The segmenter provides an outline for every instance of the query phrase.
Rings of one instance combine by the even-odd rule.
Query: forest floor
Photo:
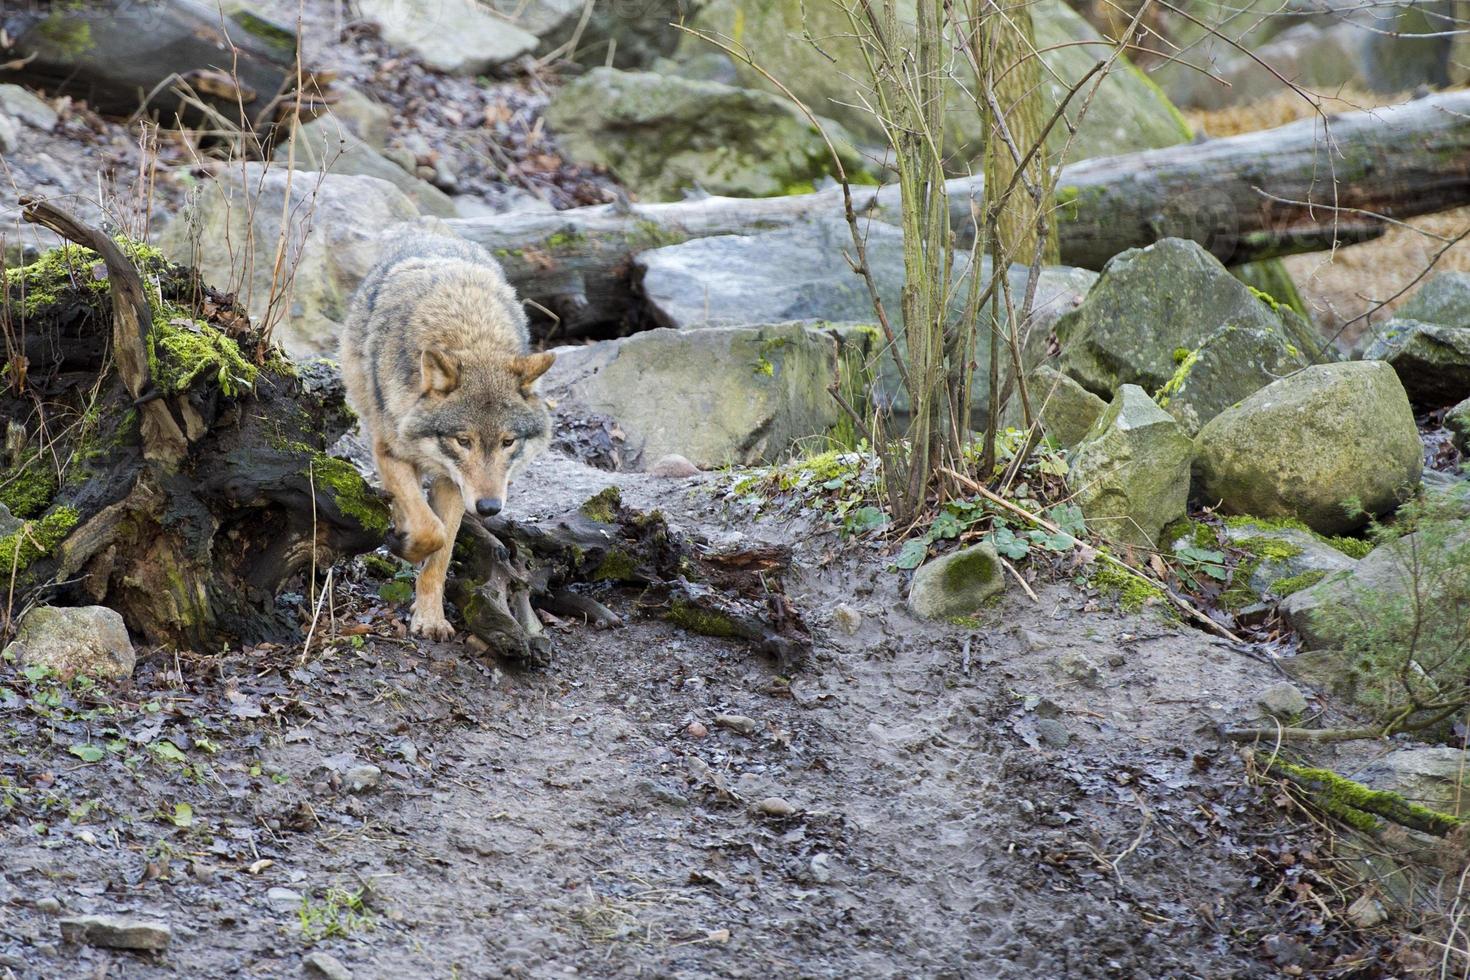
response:
[[[674,525],[712,538],[796,541],[795,567],[786,589],[818,639],[812,660],[786,677],[740,643],[697,636],[638,614],[632,593],[617,602],[628,624],[612,632],[557,626],[552,666],[528,673],[456,642],[423,644],[405,637],[406,607],[383,602],[359,562],[340,567],[312,649],[263,647],[207,655],[143,654],[131,686],[86,690],[0,666],[0,978],[301,976],[303,957],[327,951],[360,978],[536,976],[785,977],[1246,977],[1317,972],[1374,977],[1393,940],[1362,940],[1340,923],[1332,855],[1302,832],[1279,788],[1251,783],[1237,749],[1214,735],[1218,723],[1253,717],[1255,697],[1282,677],[1268,659],[1146,611],[1124,615],[1070,582],[1041,587],[1037,603],[1015,589],[972,630],[914,620],[885,556],[776,515],[755,520],[726,508],[720,473],[680,482],[597,470],[547,455],[515,487],[510,507],[520,518],[551,515],[615,482],[631,506],[661,508]],[[59,916],[124,913],[169,924],[173,939],[161,954],[118,952],[61,941]],[[841,605],[861,614],[855,633],[839,628]]]

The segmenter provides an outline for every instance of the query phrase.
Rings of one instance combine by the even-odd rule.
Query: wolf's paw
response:
[[[445,546],[446,538],[442,527],[415,535],[399,531],[396,527],[390,529],[385,536],[385,543],[391,552],[411,564],[418,564]]]
[[[410,629],[413,634],[437,641],[446,641],[452,639],[455,633],[454,629],[447,620],[441,608],[434,610],[427,610],[421,613],[416,609],[411,618]]]

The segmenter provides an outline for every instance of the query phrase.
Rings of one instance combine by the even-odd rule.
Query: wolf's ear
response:
[[[420,368],[421,372],[420,384],[421,394],[436,393],[442,395],[450,394],[460,386],[460,363],[457,357],[438,348],[429,348],[422,351]]]
[[[548,352],[542,352],[534,354],[515,357],[511,363],[511,371],[519,377],[522,389],[526,390],[550,368],[555,360],[555,355]]]

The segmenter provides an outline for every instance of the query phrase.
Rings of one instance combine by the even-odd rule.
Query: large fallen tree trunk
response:
[[[75,96],[103,114],[125,116],[141,110],[156,112],[164,125],[182,122],[216,130],[219,120],[265,135],[276,121],[296,109],[298,80],[297,45],[291,30],[271,22],[241,6],[225,14],[219,4],[187,0],[154,0],[144,3],[111,0],[107,2],[26,4],[0,18],[7,47],[0,47],[0,80]],[[324,107],[329,76],[301,71],[301,110],[308,117]]]
[[[0,531],[0,571],[9,619],[33,601],[106,604],[121,613],[133,632],[149,641],[208,651],[228,640],[284,639],[297,629],[294,604],[278,605],[276,596],[293,580],[342,556],[377,547],[388,527],[388,509],[351,466],[324,451],[353,422],[334,374],[315,376],[291,366],[252,328],[244,312],[147,247],[108,237],[44,202],[23,201],[25,217],[78,244],[55,249],[30,266],[5,271],[0,299],[7,358],[0,413],[6,432],[0,499],[12,517]]]
[[[1470,204],[1470,91],[1426,97],[1398,107],[1301,121],[1268,131],[1078,163],[1063,169],[1057,192],[1062,262],[1099,270],[1114,254],[1171,236],[1196,240],[1229,265],[1371,239],[1385,231],[1389,221]],[[559,317],[561,335],[575,335],[619,317],[632,301],[629,256],[645,249],[713,235],[755,233],[844,214],[839,187],[811,194],[765,199],[710,198],[663,204],[608,205],[555,212],[520,213],[449,221],[456,231],[496,252],[518,290]],[[961,231],[972,228],[971,211],[984,187],[978,177],[949,181],[952,218]],[[858,211],[896,220],[898,187],[853,188]]]

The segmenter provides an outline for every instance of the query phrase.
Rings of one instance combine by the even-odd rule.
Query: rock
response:
[[[659,802],[678,807],[687,806],[689,801],[671,784],[665,781],[643,780],[636,784],[635,789],[644,796]]]
[[[1150,548],[1160,547],[1163,528],[1186,514],[1194,446],[1174,418],[1164,411],[1139,387],[1126,384],[1070,456],[1068,482],[1091,528],[1110,540]]]
[[[756,811],[766,816],[779,817],[791,817],[797,812],[795,807],[787,801],[779,797],[767,797],[756,802],[755,807]]]
[[[1045,747],[1058,750],[1066,748],[1070,742],[1071,735],[1064,723],[1057,719],[1051,718],[1039,718],[1034,721],[1034,732],[1039,743]]]
[[[716,36],[734,38],[758,55],[756,59],[817,114],[831,116],[868,143],[884,142],[880,124],[853,94],[868,87],[868,69],[842,5],[798,0],[708,0],[690,18],[691,27]],[[1163,94],[1123,57],[1097,87],[1093,97],[1073,99],[1066,114],[1078,127],[1070,159],[1080,159],[1185,143],[1191,136],[1189,127]],[[1041,73],[1045,117],[1049,117],[1066,93],[1096,62],[1099,37],[1086,21],[1060,0],[1044,0],[1029,7],[1045,68]],[[956,99],[946,121],[949,143],[961,151],[955,166],[963,171],[965,159],[977,160],[982,128],[974,104]],[[676,57],[681,62],[708,55],[708,43],[690,35],[679,39]],[[775,92],[775,87],[752,66],[736,62],[740,85]],[[1051,150],[1058,153],[1066,143],[1068,126],[1058,125],[1049,140]],[[913,24],[913,5],[899,4],[901,24]],[[965,71],[961,82],[973,87],[973,75]],[[1087,100],[1092,104],[1078,122],[1079,110]],[[967,63],[956,53],[955,66]]]
[[[1306,366],[1309,362],[1300,350],[1285,340],[1278,331],[1227,325],[1206,338],[1196,350],[1176,350],[1177,371],[1158,393],[1158,404],[1175,417],[1189,436],[1195,435],[1203,425],[1225,409],[1268,384]]]
[[[1066,651],[1056,660],[1056,667],[1062,675],[1089,687],[1095,687],[1099,685],[1101,678],[1101,673],[1096,664],[1085,655],[1077,651]]]
[[[51,915],[58,915],[62,909],[62,903],[54,896],[44,896],[36,900],[34,907],[41,913]]]
[[[1185,397],[1192,409],[1181,414],[1201,421],[1270,382],[1284,365],[1303,366],[1311,343],[1310,329],[1285,307],[1274,307],[1227,271],[1219,261],[1195,241],[1166,238],[1146,248],[1126,250],[1110,260],[1080,306],[1059,318],[1055,328],[1061,347],[1059,367],[1090,390],[1106,397],[1122,384],[1136,384],[1149,392],[1177,397],[1177,390],[1198,371]]]
[[[49,133],[56,127],[59,118],[57,113],[47,102],[21,86],[12,84],[0,84],[0,112],[10,116],[31,127]]]
[[[429,67],[449,74],[478,75],[535,50],[539,42],[536,36],[495,15],[475,0],[358,0],[357,8],[364,19],[377,25],[384,41],[392,46],[409,50]]]
[[[1400,307],[1396,314],[1400,318],[1438,325],[1470,329],[1470,272],[1451,271],[1438,274],[1426,281],[1409,300]]]
[[[1459,628],[1451,625],[1442,625],[1435,615],[1454,616],[1455,601],[1444,602],[1445,582],[1425,581],[1418,584],[1419,594],[1416,600],[1410,600],[1411,589],[1415,588],[1415,567],[1430,567],[1424,555],[1428,544],[1423,532],[1416,532],[1377,546],[1349,572],[1334,573],[1315,585],[1292,594],[1280,605],[1284,616],[1301,637],[1303,650],[1315,650],[1331,645],[1330,625],[1358,618],[1364,599],[1375,605],[1396,602],[1416,601],[1429,612],[1424,628],[1440,629]],[[1446,537],[1434,547],[1450,552],[1470,546],[1470,521],[1459,530],[1451,529]]]
[[[829,884],[835,876],[837,870],[830,854],[826,853],[820,853],[813,856],[809,863],[809,873],[813,881],[818,884]]]
[[[350,970],[335,957],[325,952],[318,951],[307,955],[303,959],[303,969],[307,976],[319,978],[323,980],[351,980],[352,974]]]
[[[716,725],[747,736],[753,736],[758,728],[757,721],[747,716],[736,714],[718,714],[714,720]]]
[[[128,916],[88,915],[60,919],[60,930],[64,941],[108,948],[157,951],[168,947],[172,934],[170,927],[164,923]]]
[[[421,213],[446,218],[458,216],[455,203],[439,188],[409,173],[351,132],[335,115],[327,115],[301,125],[294,130],[292,141],[282,141],[275,150],[274,159],[281,163],[288,161],[293,153],[295,169],[334,174],[366,176],[387,181],[402,191]]]
[[[343,784],[349,793],[357,794],[365,792],[378,786],[381,779],[381,770],[378,766],[370,764],[360,764],[348,768],[343,775]]]
[[[634,271],[641,276],[641,289],[658,324],[684,330],[790,321],[858,325],[876,324],[871,299],[863,280],[852,272],[843,254],[853,248],[846,222],[822,219],[768,233],[706,237],[643,252],[633,258]],[[1095,272],[1067,267],[1047,267],[1040,273],[1026,352],[1029,361],[1039,363],[1044,355],[1047,334],[1058,317],[1075,305],[1096,280]],[[889,311],[898,311],[904,278],[902,232],[896,227],[875,222],[866,225],[868,260],[881,298]],[[908,411],[907,399],[889,357],[878,357],[878,328],[866,325],[864,338],[853,337],[854,326],[845,335],[857,346],[861,338],[872,349],[862,357],[875,362],[880,370],[880,394],[900,416]],[[976,366],[972,396],[972,424],[982,428],[988,407],[989,342],[977,335],[975,351]],[[1023,296],[1030,270],[1017,264],[1009,270],[1012,295]],[[982,260],[981,276],[989,277],[989,260]],[[953,309],[958,313],[963,303],[958,298]]]
[[[1454,406],[1446,413],[1444,425],[1452,434],[1452,443],[1462,454],[1470,455],[1470,397]],[[1,524],[0,533],[5,533]]]
[[[1365,930],[1371,929],[1387,921],[1388,915],[1382,903],[1370,893],[1364,893],[1351,903],[1345,913],[1345,917],[1349,923],[1358,929]]]
[[[418,750],[415,744],[411,739],[401,736],[390,741],[387,746],[387,750],[400,757],[411,765],[417,762],[418,756]]]
[[[585,5],[585,0],[488,0],[489,6],[515,26],[543,39],[551,35],[574,28]],[[556,46],[543,43],[542,49]]]
[[[1229,542],[1247,553],[1246,561],[1251,563],[1247,585],[1257,598],[1268,596],[1282,597],[1315,584],[1330,574],[1355,568],[1358,561],[1310,532],[1290,527],[1272,526],[1267,522],[1255,523],[1248,520],[1226,526],[1225,537]],[[1237,565],[1234,575],[1240,577],[1242,568]]]
[[[697,188],[713,194],[740,197],[766,197],[812,190],[812,183],[835,171],[826,146],[818,132],[788,100],[766,92],[650,72],[626,72],[607,67],[594,69],[557,92],[545,115],[565,152],[579,164],[609,168],[640,199],[672,201]],[[863,172],[865,162],[849,149],[843,164],[851,175]],[[840,125],[828,124],[829,136],[841,146],[850,144]]]
[[[266,894],[266,905],[274,912],[280,914],[293,914],[300,910],[302,903],[302,894],[292,889],[284,887],[270,887]]]
[[[696,720],[692,720],[686,727],[685,731],[691,738],[702,739],[708,735],[708,728],[703,724]]]
[[[337,100],[331,107],[329,115],[320,118],[334,121],[351,134],[375,150],[381,152],[386,148],[392,131],[392,110],[386,105],[375,101],[360,91],[338,80],[333,86],[333,91],[337,96]]]
[[[77,607],[58,607],[40,606],[32,609],[21,620],[15,639],[3,651],[21,665],[44,665],[64,676],[80,675],[98,679],[113,679],[131,677],[137,658],[122,617],[111,609],[99,606]]]
[[[1191,47],[1190,65],[1162,64],[1149,73],[1178,104],[1192,108],[1216,110],[1232,106],[1245,106],[1290,91],[1292,85],[1315,91],[1361,90],[1367,86],[1360,52],[1364,35],[1360,29],[1347,23],[1299,23],[1258,44],[1246,42],[1237,47],[1211,37]],[[1249,18],[1228,28],[1230,40],[1252,25]],[[1203,72],[1196,68],[1195,63],[1207,66]],[[1263,9],[1255,17],[1270,15]],[[1222,8],[1212,6],[1212,14]]]
[[[839,604],[833,611],[832,620],[833,626],[842,633],[849,636],[855,636],[861,628],[862,622],[862,615],[854,608],[846,604]]]
[[[1358,775],[1360,781],[1376,790],[1398,793],[1410,802],[1456,816],[1470,816],[1470,795],[1467,791],[1467,761],[1465,751],[1453,745],[1393,750],[1368,764]]]
[[[701,471],[685,457],[677,454],[669,454],[660,458],[647,470],[652,476],[668,479],[685,479],[699,475]]]
[[[12,153],[20,146],[20,132],[18,123],[12,118],[0,111],[0,153]]]
[[[24,525],[24,521],[19,518],[14,517],[6,505],[0,503],[0,537],[12,534],[18,530]]]
[[[169,223],[160,237],[159,245],[172,260],[199,268],[204,280],[220,289],[238,293],[259,325],[269,310],[275,253],[282,234],[281,219],[289,178],[291,223],[286,232],[286,266],[296,269],[289,307],[273,335],[294,357],[336,356],[339,334],[352,294],[379,256],[381,234],[392,234],[392,225],[418,218],[417,208],[401,191],[380,179],[350,175],[321,175],[254,163],[230,167],[216,179],[205,184],[194,207]],[[309,228],[301,222],[310,213]]]
[[[996,552],[991,545],[982,543],[951,552],[926,562],[914,572],[907,599],[908,608],[914,615],[930,620],[945,620],[974,614],[987,599],[1004,591],[1006,583]]]
[[[1363,354],[1364,360],[1384,360],[1393,367],[1413,403],[1426,408],[1436,408],[1455,403],[1470,395],[1470,327],[1451,326],[1397,318],[1384,322]]]
[[[681,332],[659,328],[621,339],[556,350],[557,360],[542,385],[566,418],[580,413],[613,417],[625,434],[626,458],[656,459],[676,452],[701,469],[767,463],[784,458],[797,444],[821,440],[843,421],[827,387],[840,378],[839,344],[832,336],[797,323]]]
[[[1047,364],[1040,364],[1027,374],[1028,395],[1034,414],[1041,423],[1042,431],[1064,449],[1072,448],[1085,437],[1097,419],[1107,409],[1107,402],[1081,386],[1078,382]],[[1002,427],[1024,428],[1024,413],[1018,396],[1014,392],[1002,415]]]
[[[1221,501],[1228,512],[1266,517],[1295,517],[1321,533],[1340,533],[1360,526],[1367,518],[1348,514],[1347,504],[1354,499],[1367,514],[1381,514],[1395,507],[1403,493],[1417,485],[1423,466],[1422,447],[1412,411],[1399,379],[1386,364],[1369,361],[1317,365],[1275,382],[1218,415],[1202,428],[1195,441],[1199,463],[1201,496],[1212,502]]]
[[[1272,685],[1260,695],[1257,702],[1259,706],[1267,715],[1285,722],[1300,718],[1308,709],[1307,699],[1300,689],[1289,682],[1284,681]]]

